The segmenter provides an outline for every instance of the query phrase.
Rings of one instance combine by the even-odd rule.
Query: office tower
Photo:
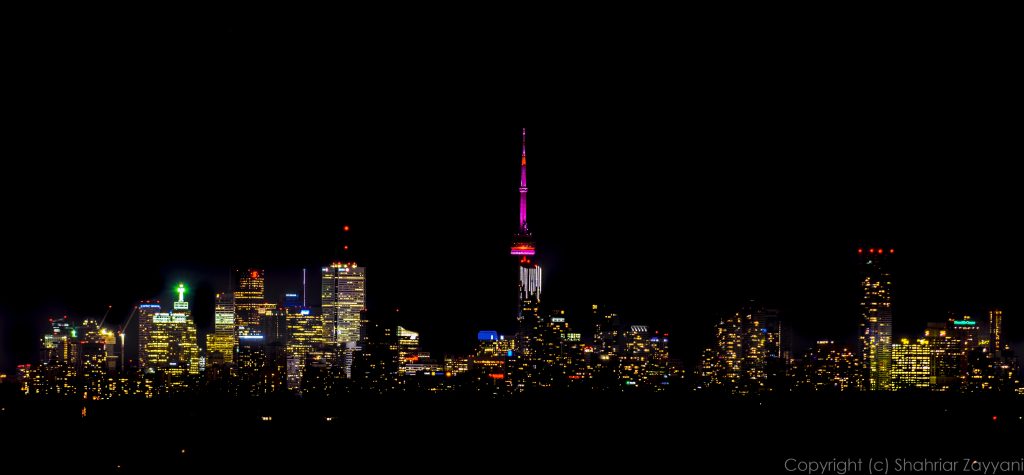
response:
[[[236,366],[237,370],[240,393],[243,397],[253,397],[267,393],[262,380],[266,371],[267,361],[266,348],[263,335],[244,335],[239,335],[239,342]]]
[[[117,358],[114,349],[116,339],[113,331],[101,327],[98,321],[93,319],[85,319],[77,329],[76,343],[79,347],[77,352],[76,371],[79,381],[79,389],[83,399],[89,399],[96,400],[110,398],[110,393],[108,383],[108,376],[117,367]]]
[[[359,389],[370,392],[383,393],[397,389],[400,364],[399,357],[399,340],[396,331],[398,327],[391,317],[384,315],[377,315],[366,318],[364,342],[359,352],[355,353],[350,377]]]
[[[40,364],[34,367],[24,366],[26,372],[24,380],[27,394],[38,397],[64,397],[74,395],[81,397],[76,384],[80,368],[81,352],[78,329],[66,316],[59,319],[49,319],[50,327],[40,340]]]
[[[329,398],[338,395],[344,388],[345,375],[341,367],[336,346],[330,345],[321,350],[308,352],[305,356],[300,386],[303,397],[312,399]]]
[[[307,355],[310,351],[321,351],[326,341],[322,316],[314,314],[309,308],[288,309],[287,320],[288,339],[287,344],[287,386],[289,390],[296,390],[300,388]]]
[[[859,337],[865,374],[865,388],[869,390],[891,390],[892,303],[891,278],[888,264],[895,250],[871,248],[858,250],[861,273],[861,309],[862,315],[861,332]]]
[[[238,342],[238,338],[234,308],[234,301],[232,293],[220,293],[215,296],[214,321],[214,331],[206,335],[206,363],[208,367],[219,364],[233,364],[235,360],[235,355]]]
[[[892,345],[892,390],[926,389],[930,387],[931,373],[931,352],[928,339],[920,339],[914,342],[904,337],[901,341]]]
[[[994,366],[989,342],[981,337],[989,332],[981,331],[979,323],[967,314],[960,317],[952,315],[947,322],[947,330],[957,344],[955,353],[958,358],[959,378],[959,389],[963,391],[974,391],[992,389],[995,377]]]
[[[173,304],[173,310],[167,313],[159,312],[153,313],[145,319],[147,334],[144,345],[140,336],[140,362],[144,362],[142,369],[149,373],[160,371],[176,379],[171,385],[180,386],[182,376],[199,374],[199,355],[196,330],[189,308],[189,304],[184,297],[186,289],[181,283],[177,288],[178,298]],[[143,333],[144,320],[140,317],[140,335]],[[140,316],[153,310],[153,307],[147,307],[146,312],[142,312],[140,304]]]
[[[138,360],[139,368],[145,369],[148,365],[146,358],[147,353],[145,348],[148,348],[151,341],[151,336],[154,329],[153,317],[162,311],[161,305],[155,301],[143,301],[138,306],[137,320],[138,322]]]
[[[791,377],[795,389],[806,391],[843,391],[860,389],[863,370],[857,353],[848,348],[836,345],[832,340],[818,340],[815,345],[807,351],[790,366],[788,373]]]
[[[932,390],[944,392],[959,389],[960,385],[960,373],[961,353],[960,342],[953,337],[951,332],[947,328],[947,323],[939,322],[929,322],[924,332],[924,338],[927,342],[930,356],[930,378],[929,385]]]
[[[989,311],[989,335],[991,350],[994,354],[999,355],[1004,350],[1003,346],[1002,329],[1002,321],[1003,313],[1001,309],[994,309]]]
[[[264,311],[266,308],[264,271],[259,269],[235,269],[233,280],[236,286],[233,293],[236,321],[239,336],[250,335],[263,335],[260,326]]]
[[[413,364],[418,363],[420,350],[419,343],[419,333],[407,329],[399,325],[397,329],[399,356],[400,367],[399,371],[402,376],[410,372],[410,368],[414,368]]]
[[[42,336],[41,343],[40,363],[60,362],[64,362],[68,364],[74,364],[77,348],[73,343],[77,335],[77,330],[71,323],[66,316],[59,319],[49,319],[51,330]]]
[[[508,388],[510,381],[507,369],[508,361],[514,356],[515,346],[515,340],[506,338],[495,331],[479,331],[477,336],[478,340],[477,347],[471,359],[471,366],[478,388],[484,388],[492,385],[503,390]]]
[[[304,307],[303,306],[301,296],[297,293],[285,293],[282,297],[280,306],[289,311],[293,310],[297,311]]]
[[[595,352],[602,354],[614,354],[618,352],[619,347],[623,330],[620,320],[617,314],[609,310],[607,306],[595,304],[592,307],[592,320],[594,324],[594,335],[593,339]]]
[[[322,288],[321,297],[325,336],[328,343],[339,346],[346,374],[351,374],[352,359],[355,351],[358,350],[362,331],[361,313],[366,307],[366,267],[358,267],[355,263],[343,263],[337,262],[322,268]]]

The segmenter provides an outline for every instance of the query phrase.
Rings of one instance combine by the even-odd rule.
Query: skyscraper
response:
[[[893,362],[892,375],[892,390],[929,389],[932,373],[931,364],[931,352],[928,339],[918,339],[915,343],[904,337],[900,342],[892,344],[892,358]]]
[[[234,270],[235,276],[233,280],[236,286],[234,290],[234,308],[239,335],[263,335],[260,326],[263,313],[266,308],[265,302],[264,271],[259,269]]]
[[[139,367],[144,369],[150,364],[147,360],[147,349],[152,339],[152,335],[155,328],[154,321],[154,316],[162,311],[161,305],[157,302],[146,301],[138,304],[138,343],[139,347],[138,352],[138,363]]]
[[[715,327],[715,347],[705,350],[701,364],[701,373],[708,387],[717,388],[740,394],[756,393],[766,389],[768,355],[768,320],[776,320],[775,312],[768,313],[753,304],[731,315],[721,319]]]
[[[288,337],[286,350],[287,354],[287,387],[291,390],[297,390],[300,385],[305,364],[306,356],[309,352],[321,350],[326,340],[323,327],[323,317],[315,314],[309,309],[304,308],[287,310],[287,323]]]
[[[994,309],[989,311],[989,335],[991,347],[993,353],[998,355],[1003,351],[1002,342],[1002,321],[1003,313],[1001,309]]]
[[[148,372],[161,370],[172,376],[182,376],[188,374],[199,374],[199,356],[196,329],[191,316],[188,302],[184,299],[185,287],[180,283],[177,289],[178,298],[173,304],[173,311],[168,313],[156,312],[146,319],[150,327],[147,340],[140,350],[140,362],[145,362],[142,368]],[[143,322],[140,318],[140,335]],[[148,307],[147,312],[153,309]]]
[[[865,376],[864,380],[865,388],[869,390],[890,390],[892,386],[891,381],[892,360],[891,356],[892,334],[892,313],[891,276],[887,264],[893,253],[893,249],[858,249],[861,272],[861,287],[862,295],[860,304],[862,315],[861,331],[859,337]]]
[[[231,293],[221,293],[216,295],[214,314],[214,332],[206,335],[206,347],[207,365],[222,363],[234,363],[238,342],[238,337],[235,317],[233,297]]]
[[[361,313],[366,307],[366,267],[357,267],[356,263],[343,263],[337,262],[322,268],[322,287],[321,298],[325,337],[327,342],[335,345],[344,350],[344,363],[347,375],[351,374],[352,353],[357,349],[361,334]]]

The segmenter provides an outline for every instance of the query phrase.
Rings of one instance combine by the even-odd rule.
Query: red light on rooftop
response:
[[[343,231],[348,232],[350,229],[351,228],[347,225],[346,224],[343,228]]]
[[[258,278],[259,274],[257,271],[251,271],[251,278],[255,279]]]
[[[870,250],[869,248],[869,253],[873,254],[875,251],[872,247]]]
[[[993,421],[997,421],[997,416],[995,415],[993,415],[992,418]]]
[[[348,245],[344,245],[343,248],[344,250],[348,250],[349,248],[349,246]]]
[[[857,251],[858,254],[862,254],[863,253],[863,249],[861,248],[860,247]]]
[[[890,254],[894,253],[894,249],[890,249],[889,252]]]

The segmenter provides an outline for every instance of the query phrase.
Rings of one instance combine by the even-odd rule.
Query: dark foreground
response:
[[[72,468],[78,473],[191,471],[195,473],[293,473],[301,469],[343,474],[370,471],[413,473],[460,472],[515,473],[786,473],[797,461],[888,460],[890,473],[897,473],[896,460],[1018,460],[1024,457],[1024,400],[1010,398],[915,395],[793,397],[737,400],[694,394],[624,397],[552,397],[505,401],[452,398],[410,397],[323,402],[187,401],[94,402],[85,404],[62,402],[25,401],[1,403],[0,419],[3,441],[0,450],[6,467],[25,467],[37,474]],[[851,466],[845,473],[868,473],[866,466]]]

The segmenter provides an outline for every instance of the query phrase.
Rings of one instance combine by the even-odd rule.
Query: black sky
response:
[[[317,294],[317,269],[336,255],[344,223],[353,226],[357,259],[368,266],[371,310],[401,309],[402,320],[435,352],[465,352],[479,329],[512,330],[514,267],[507,248],[516,224],[519,126],[529,127],[530,219],[545,267],[545,301],[581,318],[591,303],[611,303],[629,320],[674,332],[674,353],[688,362],[710,338],[714,321],[750,297],[779,308],[799,339],[852,340],[857,323],[855,248],[876,243],[897,248],[895,333],[916,335],[927,321],[944,319],[946,309],[976,313],[990,305],[1003,306],[1010,340],[1022,340],[1017,189],[1012,160],[1019,158],[1020,94],[995,52],[834,39],[825,43],[780,32],[756,39],[707,32],[703,42],[666,43],[655,37],[566,42],[524,62],[508,44],[494,51],[452,48],[472,42],[451,37],[428,46],[372,37],[356,43],[227,21],[179,26],[33,29],[21,32],[11,98],[13,123],[0,196],[5,204],[5,264],[0,276],[0,369],[35,360],[38,334],[48,316],[96,317],[113,304],[112,322],[123,319],[136,299],[168,297],[172,282],[189,281],[202,305],[225,286],[230,266],[266,266],[271,294],[298,289],[300,268],[310,268],[312,304]],[[201,324],[209,324],[209,308],[196,311]]]

